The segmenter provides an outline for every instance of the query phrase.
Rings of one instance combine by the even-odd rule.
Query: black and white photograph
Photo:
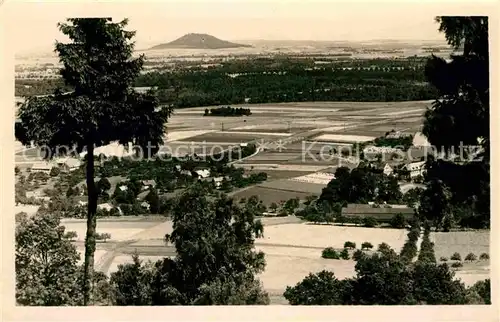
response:
[[[3,173],[13,172],[13,199],[2,199],[13,212],[11,227],[13,294],[15,307],[116,306],[406,306],[457,305],[492,307],[492,249],[491,142],[494,123],[490,126],[490,60],[492,19],[489,14],[449,15],[421,7],[383,3],[365,11],[360,3],[294,2],[131,2],[88,16],[75,9],[58,11],[55,3],[5,1],[0,10],[18,15],[4,32],[13,44],[12,118],[4,117],[14,149],[2,148],[13,162]]]

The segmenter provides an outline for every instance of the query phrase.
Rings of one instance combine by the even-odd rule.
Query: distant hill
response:
[[[171,42],[154,46],[149,49],[154,50],[176,48],[199,49],[218,49],[229,48],[248,47],[252,47],[251,45],[239,44],[223,40],[207,34],[189,33]]]

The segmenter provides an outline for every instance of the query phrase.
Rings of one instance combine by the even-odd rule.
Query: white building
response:
[[[414,162],[406,164],[404,167],[406,169],[410,172],[410,177],[413,178],[420,176],[423,176],[425,171],[425,161],[421,161],[417,162]]]
[[[38,162],[33,164],[31,168],[31,171],[34,172],[40,172],[50,174],[50,172],[54,166],[55,165],[51,163],[46,161],[41,161],[43,162]]]
[[[383,169],[383,173],[388,176],[393,174],[394,173],[394,169],[387,163],[386,163]]]
[[[208,178],[210,175],[210,170],[208,169],[201,169],[203,170],[197,170],[195,171],[198,175],[200,178]]]
[[[71,157],[68,157],[64,158],[59,158],[55,160],[55,162],[61,169],[69,171],[73,171],[78,169],[81,165],[82,163],[79,159]]]

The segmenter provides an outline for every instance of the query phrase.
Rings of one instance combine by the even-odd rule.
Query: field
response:
[[[367,241],[376,246],[384,241],[398,252],[405,242],[407,231],[396,229],[352,227],[348,226],[316,225],[305,223],[294,217],[262,218],[265,227],[264,237],[255,241],[256,250],[264,251],[266,258],[266,270],[259,276],[266,290],[271,294],[272,304],[287,304],[282,295],[285,288],[296,284],[310,273],[318,272],[324,269],[333,271],[337,278],[348,278],[355,274],[354,268],[355,262],[351,260],[331,260],[321,258],[321,251],[327,247],[342,248],[345,241],[354,241],[359,249],[362,243]],[[112,237],[110,241],[98,243],[96,254],[96,268],[108,274],[118,269],[118,265],[131,262],[131,255],[137,252],[142,260],[156,261],[164,257],[176,255],[173,246],[166,245],[163,240],[164,234],[172,232],[172,221],[149,221],[145,217],[134,220],[122,219],[98,221],[97,231],[110,233]],[[431,238],[435,244],[436,257],[445,256],[449,258],[453,252],[457,251],[464,257],[469,251],[479,255],[483,252],[489,253],[489,233],[484,231],[469,232],[432,233]],[[478,280],[489,278],[489,260],[484,262],[466,263],[456,273],[456,277],[462,280],[468,286]],[[83,260],[83,242],[81,237],[85,229],[85,220],[67,220],[63,223],[67,229],[79,232],[79,241],[75,242]]]

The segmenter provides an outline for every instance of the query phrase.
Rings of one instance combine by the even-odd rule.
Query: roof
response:
[[[370,205],[364,204],[348,204],[347,207],[342,208],[342,214],[349,215],[381,215],[385,214],[394,215],[400,213],[408,215],[412,215],[415,213],[414,209],[406,206],[404,207],[393,207],[389,208],[382,205],[380,207],[376,208]]]
[[[37,162],[33,164],[31,168],[33,169],[50,170],[55,166],[51,163],[47,162]]]
[[[155,180],[142,180],[142,184],[144,185],[148,185],[155,186],[156,184]]]

